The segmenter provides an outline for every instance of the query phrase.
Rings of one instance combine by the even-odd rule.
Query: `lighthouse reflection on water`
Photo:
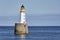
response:
[[[25,40],[26,35],[20,35],[20,40]]]

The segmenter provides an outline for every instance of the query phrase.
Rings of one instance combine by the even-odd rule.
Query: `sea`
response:
[[[25,35],[15,35],[14,32],[15,26],[0,26],[0,40],[60,40],[60,26],[28,26],[29,34]]]

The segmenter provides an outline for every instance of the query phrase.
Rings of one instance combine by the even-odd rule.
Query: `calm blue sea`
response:
[[[60,26],[29,26],[29,34],[27,35],[15,35],[14,32],[14,26],[0,26],[0,40],[60,40]]]

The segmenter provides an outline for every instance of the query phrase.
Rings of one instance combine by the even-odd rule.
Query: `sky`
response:
[[[26,13],[25,11],[26,15],[26,19],[29,27],[30,26],[60,26],[60,0],[0,0],[0,26],[13,26],[16,24],[14,23],[19,23],[20,21],[20,8],[22,4],[25,6]]]

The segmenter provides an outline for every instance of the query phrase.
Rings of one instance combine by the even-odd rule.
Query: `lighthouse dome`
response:
[[[21,7],[22,8],[24,8],[23,4]]]
[[[22,4],[21,9],[20,13],[21,12],[25,12],[25,8]]]

